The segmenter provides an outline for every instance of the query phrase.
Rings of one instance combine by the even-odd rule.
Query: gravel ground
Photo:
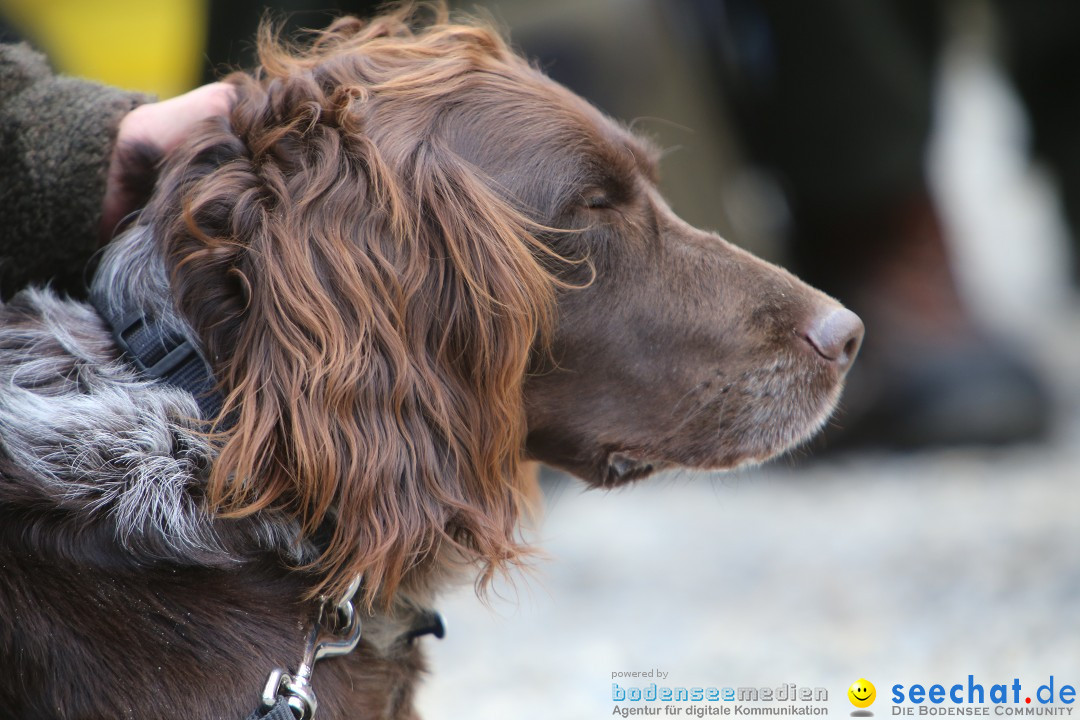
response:
[[[1005,452],[952,452],[907,457],[863,456],[797,470],[771,469],[717,477],[687,475],[657,479],[617,493],[583,492],[567,486],[553,498],[540,536],[550,559],[485,608],[467,587],[442,603],[450,631],[447,639],[431,645],[434,673],[421,696],[422,713],[429,720],[457,718],[598,718],[610,716],[612,671],[664,669],[673,685],[776,686],[786,683],[828,688],[834,716],[852,710],[843,693],[854,680],[865,676],[882,689],[896,683],[963,682],[970,672],[988,682],[1045,682],[1051,673],[1063,681],[1080,682],[1080,522],[1079,450],[1075,434],[1051,447]]]

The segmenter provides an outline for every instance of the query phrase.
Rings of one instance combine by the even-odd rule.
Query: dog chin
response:
[[[773,442],[766,444],[760,444],[756,449],[745,452],[745,458],[734,464],[725,465],[727,469],[759,465],[790,452],[804,445],[819,434],[836,410],[841,392],[841,387],[837,386],[823,402],[819,410],[808,418],[789,422],[786,426],[778,423],[777,436]]]
[[[722,452],[701,452],[679,459],[665,459],[645,452],[609,451],[588,480],[595,487],[613,488],[643,479],[663,470],[678,467],[709,471],[724,471],[757,466],[783,455],[805,444],[820,432],[836,409],[841,391],[837,388],[823,402],[819,410],[808,418],[789,418],[787,422],[772,422],[772,432],[756,436]]]
[[[593,487],[607,489],[617,488],[649,477],[666,469],[679,468],[706,471],[724,471],[759,465],[802,443],[807,438],[802,438],[780,449],[765,449],[757,448],[703,461],[671,461],[645,455],[639,455],[623,452],[612,452],[584,479]]]

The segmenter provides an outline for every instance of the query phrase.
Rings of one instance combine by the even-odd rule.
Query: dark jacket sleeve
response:
[[[54,75],[42,55],[23,45],[0,45],[0,293],[7,297],[30,281],[51,281],[68,291],[81,288],[84,263],[96,249],[109,160],[121,117],[148,98],[86,81]]]

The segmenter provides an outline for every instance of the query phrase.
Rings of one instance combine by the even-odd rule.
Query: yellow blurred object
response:
[[[0,13],[29,40],[46,52],[57,69],[66,74],[92,79],[126,89],[154,93],[163,99],[182,93],[198,84],[206,38],[207,0],[0,0]]]

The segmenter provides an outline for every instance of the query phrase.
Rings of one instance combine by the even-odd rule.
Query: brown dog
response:
[[[111,246],[94,279],[93,302],[108,319],[138,310],[195,347],[218,381],[224,406],[209,411],[185,390],[149,380],[125,363],[93,310],[43,291],[24,291],[0,311],[0,693],[0,711],[19,718],[240,718],[252,709],[271,668],[297,666],[316,595],[338,596],[359,575],[363,635],[356,653],[317,666],[319,718],[409,718],[427,606],[449,577],[467,570],[488,579],[526,553],[514,530],[531,491],[520,466],[529,457],[559,466],[598,486],[615,486],[667,466],[725,468],[766,459],[809,437],[830,413],[862,338],[859,318],[785,272],[679,220],[658,194],[652,148],[514,55],[499,36],[481,24],[449,24],[442,14],[422,29],[404,10],[367,23],[342,18],[302,50],[286,49],[264,34],[258,73],[232,75],[238,98],[228,118],[208,123],[169,160],[139,225]]]

